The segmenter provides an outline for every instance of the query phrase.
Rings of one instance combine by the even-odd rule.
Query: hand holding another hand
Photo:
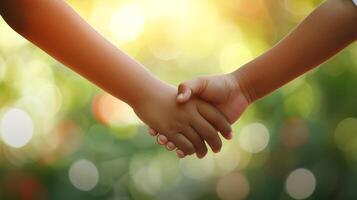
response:
[[[249,105],[250,103],[248,96],[242,90],[236,78],[233,74],[225,74],[227,75],[209,76],[204,76],[193,79],[185,82],[179,85],[178,89],[178,93],[176,101],[181,104],[185,104],[191,102],[194,97],[197,97],[215,106],[218,110],[224,114],[226,118],[231,124],[238,120],[239,118]],[[154,136],[158,136],[158,140],[161,145],[166,145],[169,150],[173,150],[176,146],[171,140],[167,138],[158,131],[150,128],[150,134]],[[222,135],[227,139],[231,139],[232,133],[226,135]]]

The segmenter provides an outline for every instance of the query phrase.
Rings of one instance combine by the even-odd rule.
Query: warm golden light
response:
[[[113,33],[115,34],[116,38],[119,42],[123,43],[131,41],[135,39],[140,35],[143,30],[144,26],[144,18],[141,11],[137,6],[133,5],[125,5],[121,7],[114,14],[112,18],[111,28]]]

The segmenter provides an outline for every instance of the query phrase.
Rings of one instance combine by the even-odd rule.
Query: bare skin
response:
[[[225,114],[230,123],[236,122],[250,104],[267,95],[281,87],[299,76],[316,67],[333,56],[353,42],[357,40],[357,6],[350,0],[327,0],[317,8],[300,24],[289,34],[275,46],[260,56],[229,74],[214,76],[199,77],[180,84],[178,91],[177,102],[184,103],[190,102],[190,98],[197,96],[217,106],[221,112]],[[150,133],[155,136],[157,135],[164,145],[168,144],[172,142],[154,130],[150,130]]]
[[[196,153],[198,157],[203,157],[208,152],[204,141],[208,142],[213,151],[218,152],[222,144],[217,132],[220,131],[224,136],[231,133],[230,125],[222,113],[213,106],[199,99],[194,99],[186,104],[178,104],[175,100],[177,91],[173,87],[159,80],[155,77],[139,63],[121,51],[100,35],[77,14],[64,0],[1,0],[0,5],[0,14],[13,29],[56,59],[73,70],[131,106],[142,121],[159,131],[179,148],[177,152],[179,158]]]

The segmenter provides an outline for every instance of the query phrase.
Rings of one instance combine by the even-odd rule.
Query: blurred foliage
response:
[[[155,143],[128,106],[107,94],[54,60],[10,29],[4,21],[0,20],[0,129],[2,139],[0,146],[0,199],[186,199],[356,199],[357,169],[357,91],[357,45],[352,45],[319,68],[296,80],[252,106],[239,121],[233,125],[235,136],[232,141],[224,141],[223,151],[218,154],[209,154],[203,161],[194,157],[181,160]],[[267,50],[282,38],[322,1],[318,0],[223,0],[219,1],[207,0],[121,0],[70,0],[69,4],[99,32],[120,48],[144,64],[160,78],[175,85],[184,80],[203,74],[218,74],[229,72]],[[19,131],[19,138],[14,139],[11,130]]]

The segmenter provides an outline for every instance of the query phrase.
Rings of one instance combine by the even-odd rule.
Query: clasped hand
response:
[[[222,146],[222,142],[217,132],[220,132],[225,139],[232,139],[232,132],[229,125],[238,120],[250,103],[248,97],[239,86],[238,82],[233,74],[228,74],[217,76],[206,76],[193,79],[180,84],[177,93],[175,93],[175,99],[168,99],[168,102],[176,101],[178,105],[176,110],[167,109],[165,104],[159,106],[163,112],[180,113],[179,110],[187,112],[180,116],[181,124],[177,124],[173,127],[169,127],[164,131],[150,128],[149,132],[152,136],[156,136],[159,144],[164,145],[170,151],[176,150],[177,156],[181,158],[196,153],[198,158],[204,157],[207,153],[207,148],[204,142],[205,140],[211,148],[213,152],[219,152]]]

